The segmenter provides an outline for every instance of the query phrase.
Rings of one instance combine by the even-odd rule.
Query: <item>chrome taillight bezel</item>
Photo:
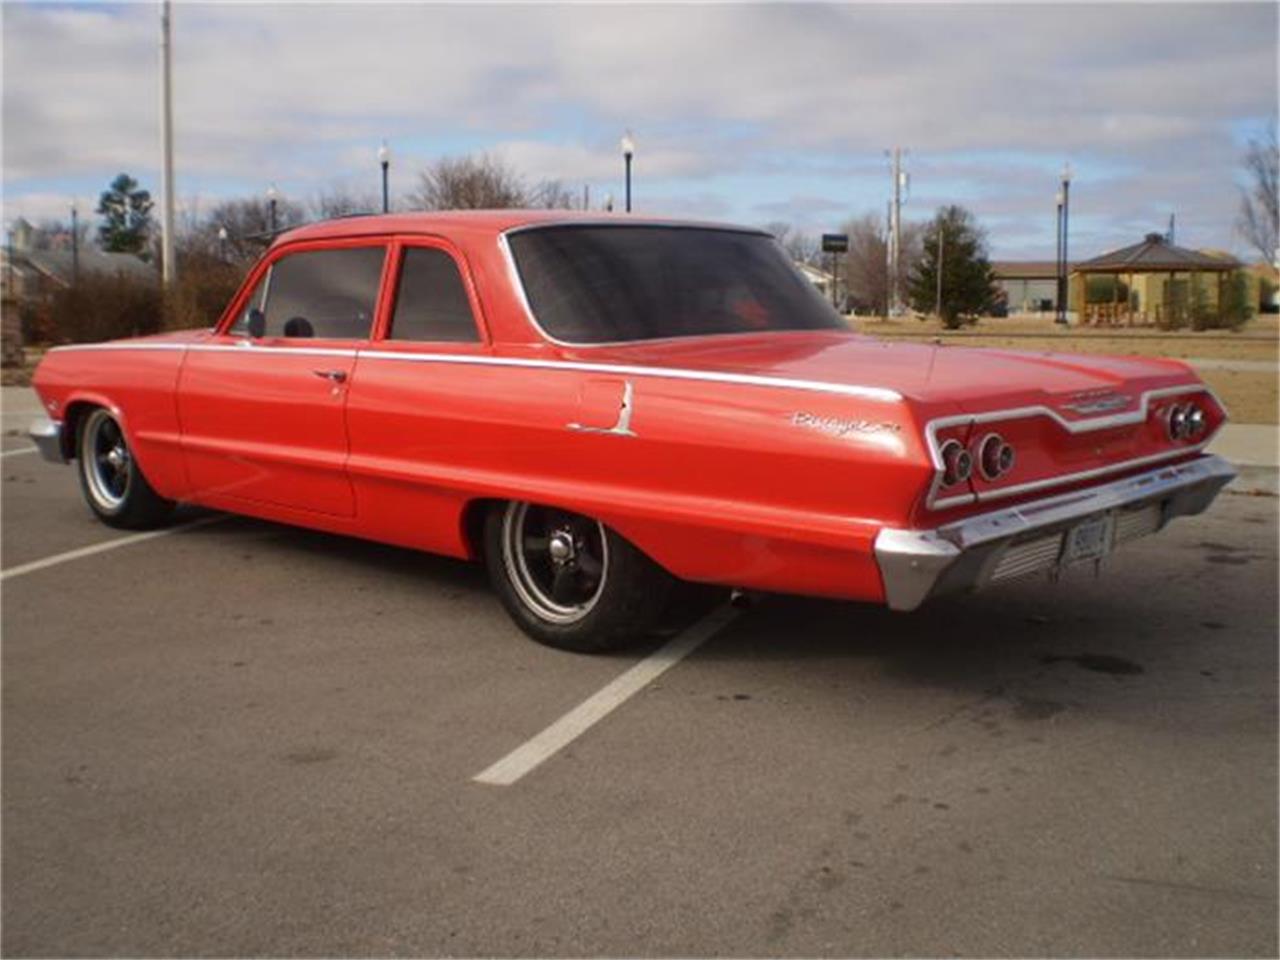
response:
[[[954,486],[968,481],[972,475],[973,463],[973,457],[967,448],[959,441],[955,439],[949,439],[942,444],[939,454],[943,469],[941,482],[944,487]]]
[[[1176,403],[1170,406],[1165,416],[1165,429],[1170,442],[1183,442],[1197,439],[1208,430],[1208,418],[1203,406],[1194,402],[1182,404]]]
[[[981,477],[990,482],[994,482],[1011,470],[1016,459],[1014,448],[998,433],[992,432],[985,435],[977,445],[977,454],[975,458]]]

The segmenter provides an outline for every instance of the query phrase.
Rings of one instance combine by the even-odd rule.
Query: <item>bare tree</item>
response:
[[[849,237],[849,248],[845,258],[845,271],[847,287],[855,310],[870,312],[883,316],[887,315],[890,286],[887,260],[888,248],[887,230],[883,218],[869,212],[845,224],[844,231]]]
[[[772,234],[778,242],[795,262],[821,267],[823,258],[820,238],[804,232],[784,221],[772,221],[764,225],[763,229]]]
[[[198,227],[181,238],[187,253],[199,251],[238,261],[254,259],[272,241],[270,207],[267,200],[256,197],[244,197],[221,201],[210,208],[209,213],[199,221]],[[276,206],[276,232],[299,225],[305,221],[304,207],[294,202],[280,197]],[[220,239],[219,230],[225,228],[227,235],[225,242]]]
[[[1250,140],[1244,158],[1244,166],[1250,182],[1248,188],[1242,188],[1240,210],[1237,222],[1237,228],[1246,241],[1257,250],[1265,262],[1273,265],[1280,254],[1280,150],[1277,143],[1277,125],[1272,121],[1262,138]]]
[[[849,290],[856,310],[870,312],[887,317],[891,287],[888,265],[888,228],[884,218],[874,213],[867,213],[846,223],[842,229],[849,237],[849,249],[845,257],[844,268]],[[913,222],[903,222],[901,243],[902,269],[903,286],[923,254],[922,240],[924,225]]]
[[[321,190],[308,202],[307,207],[314,219],[323,220],[362,214],[381,212],[381,199],[371,192],[357,193],[339,184],[334,184]]]
[[[410,202],[416,209],[435,210],[462,209],[492,209],[526,207],[530,201],[530,193],[522,178],[499,158],[485,154],[477,156],[444,157],[421,171],[418,191],[410,196]]]
[[[581,208],[581,199],[572,191],[564,186],[563,181],[556,179],[541,181],[531,192],[530,205],[546,209],[557,209],[568,210]]]

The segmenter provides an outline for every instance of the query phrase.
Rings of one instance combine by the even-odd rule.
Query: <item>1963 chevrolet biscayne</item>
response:
[[[1172,360],[1020,353],[875,341],[851,332],[763,232],[724,226],[526,211],[369,216],[294,229],[274,242],[213,329],[54,349],[36,371],[35,386],[49,414],[31,433],[49,459],[78,462],[85,500],[103,522],[127,528],[160,524],[177,501],[483,561],[514,621],[538,641],[577,650],[606,649],[651,630],[681,582],[872,601],[909,611],[931,596],[1101,558],[1125,541],[1157,531],[1173,517],[1203,511],[1234,472],[1203,449],[1226,418],[1221,404],[1186,366]]]

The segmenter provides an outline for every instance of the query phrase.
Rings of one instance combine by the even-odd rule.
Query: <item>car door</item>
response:
[[[178,382],[178,406],[188,475],[197,500],[234,509],[237,501],[275,505],[299,511],[341,517],[354,516],[355,500],[345,466],[348,449],[345,408],[358,345],[366,345],[371,334],[386,255],[386,243],[327,243],[285,248],[268,263],[235,313],[208,343],[189,351]]]
[[[509,403],[501,370],[478,362],[490,353],[480,304],[462,253],[445,240],[415,237],[396,242],[388,278],[385,318],[371,348],[361,352],[352,381],[346,416],[351,440],[350,469],[357,496],[360,527],[364,535],[447,554],[461,552],[459,515],[468,496],[451,479],[478,469],[494,455],[493,420]]]

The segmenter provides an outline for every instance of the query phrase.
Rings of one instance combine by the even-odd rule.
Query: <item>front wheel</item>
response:
[[[87,503],[97,517],[110,526],[131,529],[142,529],[157,526],[167,519],[173,508],[173,502],[160,497],[149,484],[134,459],[123,430],[114,415],[107,409],[95,408],[81,419],[77,435],[77,455],[82,492]]]
[[[485,558],[492,583],[509,614],[530,637],[546,645],[579,652],[601,652],[622,647],[652,631],[664,609],[674,579],[627,541],[596,520],[572,512],[515,501],[492,509],[485,521]]]

